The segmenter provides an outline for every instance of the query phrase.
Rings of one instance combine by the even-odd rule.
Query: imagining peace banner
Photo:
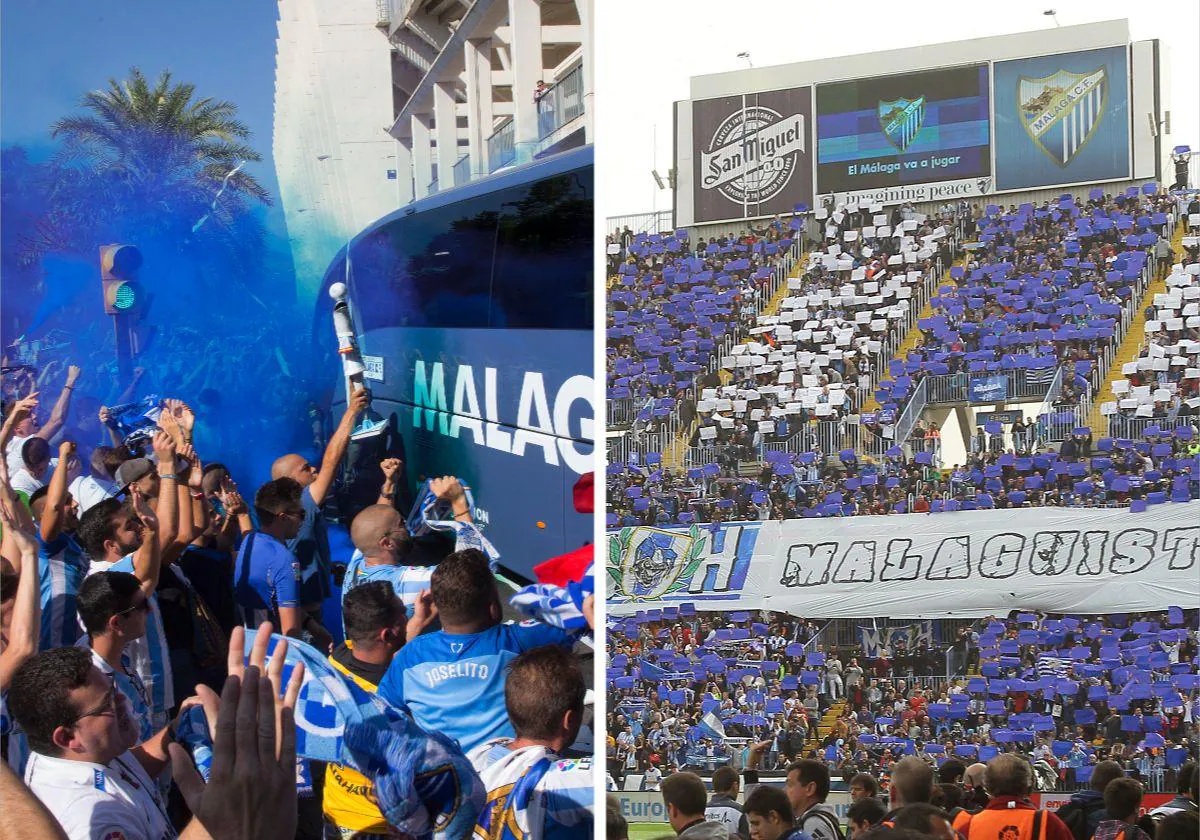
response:
[[[1080,613],[1128,612],[1194,604],[1200,597],[1200,502],[1160,504],[1135,514],[1126,509],[1045,508],[737,523],[681,528],[631,527],[609,532],[607,562],[609,610],[616,616],[690,602],[697,610],[768,609],[824,618],[881,616],[904,618],[1005,614],[1014,609]]]

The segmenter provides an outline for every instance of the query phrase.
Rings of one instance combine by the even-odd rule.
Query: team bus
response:
[[[450,473],[470,484],[484,533],[501,554],[500,567],[518,580],[529,580],[534,565],[592,540],[591,516],[575,512],[572,490],[582,474],[593,470],[595,409],[593,391],[593,152],[589,145],[550,156],[417,201],[377,221],[352,239],[327,270],[318,299],[313,331],[320,347],[333,344],[331,285],[345,282],[375,411],[389,423],[387,435],[353,443],[336,501],[343,522],[376,498],[381,477],[376,463],[387,454],[404,459],[401,506],[405,513],[421,480]],[[339,384],[331,416],[340,417],[346,395]]]

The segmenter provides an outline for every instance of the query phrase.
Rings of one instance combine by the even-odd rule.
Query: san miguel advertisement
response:
[[[996,138],[996,188],[1006,190],[1118,179],[1129,177],[1130,124],[1128,87],[1127,49],[1123,46],[994,63]]]
[[[811,87],[798,88],[695,101],[693,107],[695,222],[766,216],[792,211],[797,203],[812,204],[811,143]]]
[[[885,203],[977,196],[991,191],[990,102],[987,64],[981,64],[818,85],[816,95],[817,191],[821,196]]]

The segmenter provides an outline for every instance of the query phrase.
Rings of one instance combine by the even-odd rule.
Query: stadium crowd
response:
[[[0,675],[5,820],[29,819],[31,836],[155,840],[166,838],[460,837],[506,824],[530,837],[590,831],[591,759],[572,749],[586,723],[585,678],[573,648],[591,624],[590,576],[524,588],[502,605],[492,549],[475,525],[470,489],[450,475],[419,485],[412,514],[398,508],[404,469],[396,458],[383,459],[378,497],[348,522],[353,556],[334,557],[324,508],[368,394],[354,394],[316,465],[298,453],[271,453],[270,478],[245,499],[227,462],[238,445],[204,433],[220,421],[214,411],[169,398],[122,425],[105,406],[73,406],[81,368],[67,364],[63,384],[47,412],[54,372],[17,373],[6,390],[0,445],[0,507],[3,638]],[[347,566],[340,585],[332,573],[335,562]],[[505,614],[533,619],[516,625]],[[343,626],[326,626],[338,612]]]
[[[704,613],[687,604],[609,621],[609,708],[607,758],[610,783],[618,786],[627,774],[641,774],[649,782],[678,769],[709,773],[719,766],[744,767],[750,747],[761,742],[761,768],[779,769],[798,759],[815,759],[844,780],[864,771],[886,778],[894,761],[909,754],[934,767],[950,762],[985,761],[1001,753],[1028,754],[1039,772],[1038,790],[1085,787],[1099,761],[1111,760],[1158,791],[1172,786],[1185,762],[1196,759],[1200,718],[1200,678],[1197,674],[1197,611],[1176,608],[1145,615],[1067,616],[1022,613],[970,623],[922,621],[881,632],[855,627],[857,642],[829,645],[817,621],[778,614]]]
[[[1078,429],[1054,451],[1033,445],[1033,434],[1014,438],[1024,444],[1019,450],[985,447],[969,454],[965,463],[942,467],[933,448],[908,454],[899,446],[891,446],[879,463],[859,459],[854,450],[844,450],[828,458],[815,450],[798,454],[768,450],[756,476],[744,477],[739,466],[748,459],[746,447],[731,446],[717,450],[717,462],[678,471],[663,467],[660,461],[608,465],[609,527],[842,516],[948,512],[962,510],[1038,507],[1127,507],[1200,499],[1200,434],[1195,426],[1168,428],[1149,426],[1138,440],[1105,438],[1094,441],[1087,427]]]
[[[653,429],[674,412],[682,412],[686,424],[695,416],[695,386],[713,382],[716,374],[712,363],[727,338],[740,339],[752,324],[762,302],[762,290],[791,254],[793,239],[778,218],[760,229],[747,230],[739,235],[698,241],[693,249],[688,231],[622,237],[624,258],[610,284],[606,331],[606,381],[609,400],[631,400],[635,409],[625,421],[639,420],[641,429]]]
[[[1117,762],[1106,760],[1098,764],[1090,786],[1056,809],[1034,802],[1038,769],[1023,755],[1007,753],[967,766],[955,759],[936,769],[912,755],[896,761],[885,780],[863,771],[851,777],[845,829],[829,799],[832,785],[829,769],[819,761],[804,759],[789,764],[783,786],[761,782],[756,768],[745,770],[742,780],[727,767],[714,774],[711,798],[703,780],[692,772],[676,772],[656,783],[670,828],[683,840],[855,840],[991,840],[1113,840],[1118,837],[1145,840],[1191,840],[1200,828],[1197,812],[1197,774],[1194,762],[1182,767],[1177,795],[1163,804],[1148,807],[1144,784],[1127,776]],[[626,840],[631,835],[617,796],[609,795],[606,817],[608,838]],[[743,803],[736,801],[743,782],[747,792]],[[764,744],[756,744],[752,752],[760,754]]]

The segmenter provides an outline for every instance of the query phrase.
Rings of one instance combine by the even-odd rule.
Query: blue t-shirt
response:
[[[305,487],[301,499],[305,515],[296,537],[288,541],[287,548],[294,553],[298,561],[301,574],[301,605],[320,604],[332,594],[330,550],[326,523],[320,508],[313,499],[310,488]]]
[[[573,637],[561,629],[530,622],[522,624],[501,624],[475,634],[451,634],[441,631],[422,635],[410,641],[396,654],[379,686],[378,694],[397,706],[406,706],[420,727],[455,738],[465,753],[487,740],[516,736],[505,707],[504,688],[508,663],[523,651],[550,644],[572,647]]]
[[[72,646],[83,634],[77,616],[76,598],[88,571],[88,560],[85,552],[70,534],[62,533],[47,544],[38,532],[37,536],[38,544],[38,566],[41,610],[39,650]]]
[[[234,595],[236,603],[242,608],[246,625],[255,629],[262,621],[270,620],[278,632],[282,632],[278,611],[280,607],[296,608],[301,606],[301,573],[299,561],[282,542],[262,531],[254,531],[242,542],[236,560],[234,574]]]
[[[363,554],[356,549],[344,574],[341,596],[343,603],[348,592],[355,587],[378,580],[387,580],[404,604],[409,618],[413,615],[415,604],[421,592],[429,589],[431,576],[436,566],[370,565],[366,565]]]

